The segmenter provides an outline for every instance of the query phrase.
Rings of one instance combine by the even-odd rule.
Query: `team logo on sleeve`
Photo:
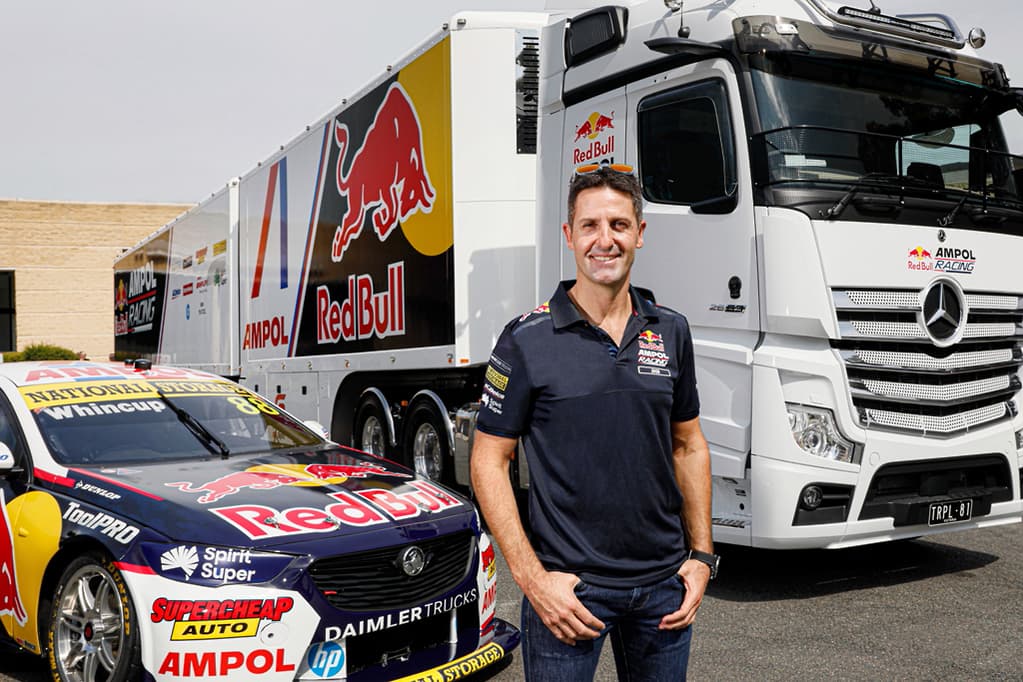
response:
[[[543,314],[550,313],[549,302],[545,302],[533,310],[526,313],[521,316],[519,320],[520,322],[523,321],[529,317],[534,314]]]

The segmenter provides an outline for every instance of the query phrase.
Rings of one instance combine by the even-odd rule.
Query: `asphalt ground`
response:
[[[932,538],[834,551],[766,551],[720,545],[721,572],[708,591],[696,622],[689,671],[689,680],[1023,680],[1023,524],[957,533]],[[37,682],[48,679],[42,661],[8,647],[0,650],[0,681]],[[497,615],[517,625],[521,595],[500,558]],[[508,664],[472,682],[522,680],[521,658],[516,650]],[[617,680],[608,643],[595,680]]]

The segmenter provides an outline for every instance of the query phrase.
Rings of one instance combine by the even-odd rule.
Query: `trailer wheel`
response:
[[[415,471],[417,475],[441,482],[450,475],[452,459],[444,420],[430,401],[420,401],[413,406],[408,414],[404,442],[404,463]]]
[[[381,404],[374,395],[370,394],[364,397],[356,413],[355,426],[353,433],[353,447],[380,457],[385,457],[388,438],[387,423]]]
[[[72,561],[62,574],[53,600],[48,631],[48,659],[54,680],[82,682],[123,682],[138,679],[141,674],[139,632],[135,619],[135,611],[122,576],[113,562],[98,554],[88,553]]]

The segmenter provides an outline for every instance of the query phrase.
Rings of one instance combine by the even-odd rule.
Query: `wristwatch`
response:
[[[706,564],[710,569],[710,579],[713,580],[717,576],[720,559],[718,555],[690,549],[685,556],[685,560],[695,560]]]

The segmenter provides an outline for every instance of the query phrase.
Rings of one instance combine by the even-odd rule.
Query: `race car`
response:
[[[495,616],[495,552],[471,502],[391,461],[334,444],[273,404],[237,384],[211,374],[138,362],[125,364],[80,362],[0,364],[0,613],[4,631],[22,648],[47,658],[55,680],[97,681],[211,679],[219,680],[380,679],[454,680],[501,661],[520,642],[518,630]]]

